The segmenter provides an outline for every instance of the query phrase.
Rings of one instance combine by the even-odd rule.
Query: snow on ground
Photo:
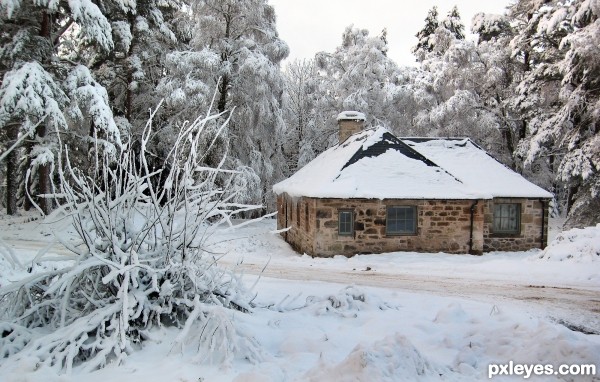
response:
[[[181,354],[171,348],[178,331],[172,328],[154,331],[152,339],[120,365],[109,365],[101,370],[84,374],[76,367],[71,375],[57,375],[54,371],[37,367],[35,358],[3,363],[0,369],[0,381],[78,381],[103,382],[107,380],[150,381],[394,381],[413,380],[474,381],[486,379],[489,363],[558,364],[594,364],[600,369],[600,334],[582,334],[577,325],[564,325],[569,312],[554,309],[563,304],[584,318],[590,331],[600,333],[600,326],[594,318],[600,311],[600,262],[583,262],[574,257],[555,256],[552,248],[567,245],[576,251],[581,240],[598,245],[598,227],[580,232],[562,234],[564,238],[544,252],[538,250],[521,253],[493,253],[478,257],[465,255],[397,253],[316,259],[294,253],[274,230],[274,222],[269,220],[237,230],[221,233],[212,237],[212,250],[223,266],[239,266],[249,287],[254,284],[263,268],[268,265],[254,287],[256,308],[251,314],[233,313],[239,332],[260,344],[253,360],[236,359],[229,365],[213,365],[197,362],[197,355],[189,350]],[[25,264],[53,240],[51,226],[29,215],[15,218],[3,218],[0,224],[2,242]],[[0,286],[26,274],[16,270],[0,254]],[[45,256],[65,256],[68,252],[54,244]],[[59,235],[69,239],[68,225],[62,224]],[[565,380],[595,380],[591,377],[573,376]],[[561,380],[557,377],[542,376],[531,380]],[[496,380],[513,380],[499,376]]]
[[[600,224],[594,227],[588,227],[581,229],[576,228],[560,233],[555,239],[538,257],[544,259],[556,261],[577,262],[600,262]]]

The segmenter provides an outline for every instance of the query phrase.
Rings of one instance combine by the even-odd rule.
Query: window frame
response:
[[[354,210],[352,209],[339,209],[338,212],[338,236],[349,237],[353,237],[354,235],[354,227],[355,221]],[[348,232],[345,231],[343,233],[341,229],[342,219],[342,214],[350,214],[350,231]]]
[[[308,202],[306,202],[304,203],[305,217],[304,221],[305,225],[305,229],[307,233],[309,230],[309,209]]]
[[[418,225],[417,206],[411,205],[390,205],[386,207],[386,219],[385,223],[386,229],[386,236],[412,236],[417,235]],[[390,223],[389,225],[390,217],[390,209],[407,209],[412,210],[413,218],[412,216],[413,226],[413,231],[406,231],[390,232]],[[399,219],[393,219],[396,220],[401,220]],[[406,218],[402,220],[407,220]]]
[[[522,212],[521,203],[516,202],[500,202],[498,203],[494,203],[492,214],[492,231],[495,236],[517,236],[521,234],[521,218]],[[516,206],[516,228],[507,230],[498,229],[496,222],[498,218],[501,222],[502,219],[511,219],[511,216],[499,216],[497,217],[496,213],[497,207],[504,206],[512,206]],[[498,225],[502,225],[499,222]]]

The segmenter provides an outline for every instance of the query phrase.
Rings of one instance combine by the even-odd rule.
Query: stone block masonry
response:
[[[279,229],[290,226],[290,230],[281,235],[299,252],[315,256],[328,257],[338,255],[351,256],[360,253],[377,253],[397,251],[468,253],[481,254],[483,250],[483,203],[479,202],[474,206],[473,233],[471,237],[471,206],[476,202],[472,200],[448,200],[342,199],[292,198],[281,195],[277,198],[279,207],[278,223]],[[387,235],[386,230],[386,214],[388,206],[416,206],[417,231],[414,235]],[[338,231],[338,210],[354,210],[354,231],[352,236],[339,236]]]
[[[547,244],[548,220],[547,201],[538,199],[508,198],[498,198],[491,200],[484,201],[484,227],[483,225],[484,244],[483,248],[484,252],[497,251],[522,251],[534,248],[539,248],[543,249]],[[493,229],[493,216],[495,203],[507,203],[520,205],[520,227],[519,232],[512,234],[503,234],[495,233]]]
[[[543,248],[547,243],[548,220],[547,201],[535,199],[511,198],[499,198],[492,200],[464,200],[348,199],[292,198],[285,194],[278,196],[278,229],[290,228],[281,235],[296,251],[314,256],[329,257],[337,255],[351,256],[357,254],[402,251],[464,253],[478,254],[491,251],[521,251],[533,248]],[[388,206],[414,206],[416,210],[416,233],[407,235],[390,235],[386,233],[386,215]],[[515,203],[520,205],[520,226],[518,232],[513,234],[501,234],[493,232],[494,203]],[[338,231],[338,214],[339,210],[352,210],[354,214],[354,230],[352,236],[339,236]]]

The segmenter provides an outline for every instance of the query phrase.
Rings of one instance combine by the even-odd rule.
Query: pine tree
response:
[[[76,33],[79,39],[96,46],[97,51],[109,51],[113,47],[110,25],[98,6],[91,2],[72,1],[67,4],[55,2],[43,3],[1,2],[0,15],[2,25],[8,33],[2,36],[0,54],[2,58],[3,81],[0,87],[0,127],[8,128],[8,139],[15,141],[18,136],[21,142],[26,139],[24,157],[25,184],[20,183],[27,196],[25,202],[32,201],[30,194],[43,195],[34,202],[44,213],[48,213],[52,207],[48,198],[42,196],[52,193],[50,174],[54,165],[57,134],[68,127],[70,121],[79,116],[70,114],[67,109],[70,102],[78,98],[78,94],[70,94],[63,86],[63,81],[73,68],[73,63],[60,54],[67,35]],[[8,156],[7,170],[11,172],[6,195],[9,212],[16,213],[16,173],[20,151],[16,151]],[[13,150],[19,150],[20,145],[15,145]],[[70,90],[79,90],[78,85]],[[73,31],[76,24],[77,33]]]
[[[446,29],[451,32],[454,37],[459,40],[465,40],[464,30],[464,26],[461,20],[458,10],[457,6],[454,6],[447,16],[442,22],[442,26]]]
[[[508,16],[491,14],[477,13],[473,18],[471,32],[478,35],[478,42],[480,43],[489,41],[505,36],[513,35],[510,25],[510,20]]]
[[[435,5],[428,13],[427,17],[425,19],[425,26],[415,35],[418,39],[418,44],[411,50],[416,57],[419,62],[423,61],[426,54],[432,52],[434,48],[434,44],[433,37],[435,32],[439,25],[437,8]]]
[[[575,1],[568,4],[557,3],[545,12],[540,12],[542,15],[537,27],[551,42],[553,38],[557,38],[560,44],[543,56],[545,62],[541,66],[544,70],[545,76],[538,76],[536,83],[542,97],[546,97],[548,89],[543,85],[550,75],[557,79],[559,108],[552,109],[552,115],[548,120],[541,123],[538,129],[534,130],[530,140],[528,156],[529,161],[548,155],[554,156],[558,153],[557,183],[561,184],[567,192],[567,228],[594,225],[600,222],[600,139],[600,115],[597,108],[600,103],[600,59],[600,27],[599,23],[600,9],[585,1]]]

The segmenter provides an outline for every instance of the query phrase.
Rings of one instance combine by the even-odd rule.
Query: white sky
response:
[[[410,50],[417,42],[415,35],[423,27],[428,11],[437,4],[440,22],[456,4],[467,33],[470,33],[471,18],[478,12],[502,14],[507,5],[515,1],[509,0],[419,0],[409,2],[400,0],[268,0],[275,9],[277,17],[277,27],[280,37],[290,46],[290,55],[287,60],[311,58],[319,51],[333,52],[341,43],[341,37],[344,29],[352,23],[355,27],[368,29],[371,36],[379,35],[383,29],[387,27],[389,48],[388,55],[400,65],[415,65],[415,59]]]

